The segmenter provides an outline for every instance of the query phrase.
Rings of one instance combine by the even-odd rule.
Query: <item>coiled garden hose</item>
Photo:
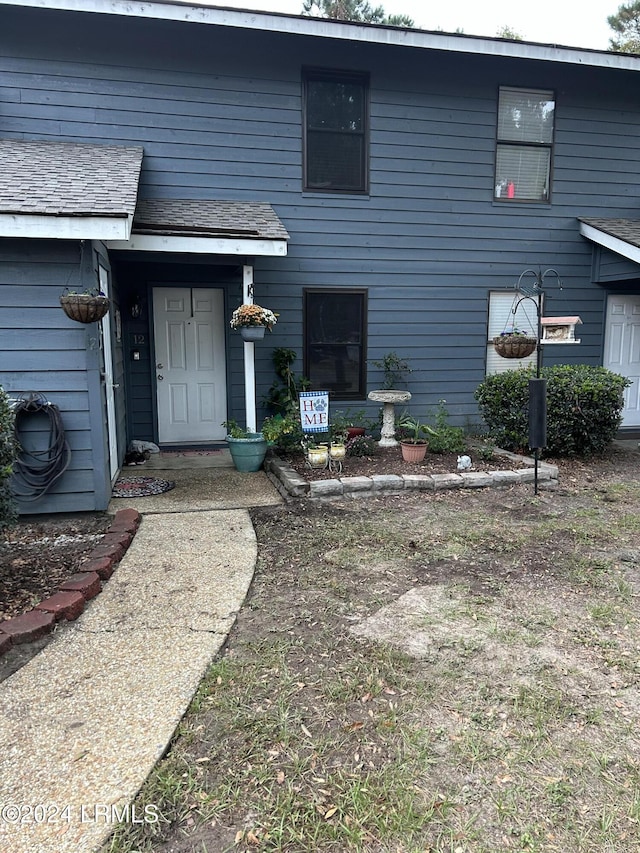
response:
[[[12,407],[15,417],[14,428],[16,440],[19,446],[19,454],[14,466],[11,489],[14,496],[24,501],[36,501],[43,497],[60,478],[70,465],[71,451],[67,441],[60,411],[57,406],[47,401],[43,394],[31,393],[23,398],[12,401]],[[20,436],[21,425],[26,417],[43,414],[49,419],[49,446],[41,450],[29,450],[25,448]]]

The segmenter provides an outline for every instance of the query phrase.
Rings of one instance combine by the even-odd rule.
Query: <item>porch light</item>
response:
[[[142,305],[139,294],[135,294],[130,304],[130,314],[133,319],[139,319],[142,314]]]

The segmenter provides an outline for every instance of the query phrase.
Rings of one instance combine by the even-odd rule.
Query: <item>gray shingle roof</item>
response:
[[[143,200],[138,203],[134,219],[133,232],[139,234],[153,234],[253,239],[288,240],[290,236],[270,204],[261,202],[179,199]]]
[[[134,215],[143,148],[64,142],[0,139],[0,213],[31,214],[58,216],[117,216]]]
[[[640,220],[627,219],[587,218],[580,218],[580,221],[604,233],[636,247],[640,248]]]

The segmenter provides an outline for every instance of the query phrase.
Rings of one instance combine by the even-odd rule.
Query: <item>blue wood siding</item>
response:
[[[601,363],[606,290],[592,282],[592,245],[579,235],[577,216],[634,217],[640,192],[640,113],[634,74],[531,61],[391,48],[264,32],[218,31],[213,27],[26,9],[3,10],[6,20],[0,39],[0,132],[2,136],[144,145],[140,196],[271,201],[291,235],[288,258],[255,260],[256,300],[281,314],[273,335],[256,348],[259,401],[272,382],[271,351],[274,346],[292,347],[302,356],[302,292],[304,287],[368,288],[368,360],[393,349],[411,362],[412,408],[421,415],[443,398],[457,423],[468,424],[477,417],[472,393],[484,376],[489,290],[513,287],[524,269],[558,269],[564,290],[550,284],[547,314],[580,314],[581,346],[548,348],[545,359]],[[357,196],[302,192],[301,70],[304,65],[370,71],[370,195]],[[493,198],[497,94],[501,85],[552,89],[557,95],[551,204],[494,202]],[[153,437],[152,353],[131,369],[127,353],[135,326],[126,326],[123,348],[128,389],[129,437]],[[236,336],[228,335],[229,415],[239,417],[243,408],[242,348]],[[225,283],[229,308],[240,300],[240,280]],[[370,389],[379,381],[369,365]]]
[[[640,279],[640,265],[628,259],[622,257],[602,247],[594,246],[593,275],[594,281],[605,284],[632,282],[637,286]]]
[[[21,514],[102,509],[106,507],[103,481],[104,439],[101,412],[91,405],[91,395],[101,382],[96,357],[98,342],[95,325],[85,326],[69,320],[59,306],[59,297],[66,288],[83,289],[92,278],[90,254],[82,253],[78,243],[0,239],[0,383],[11,397],[16,398],[34,393],[42,395],[59,408],[66,436],[71,449],[71,461],[68,470],[45,496],[36,501],[19,501]],[[34,449],[45,450],[49,445],[49,423],[48,418],[28,415],[20,418],[26,444]]]

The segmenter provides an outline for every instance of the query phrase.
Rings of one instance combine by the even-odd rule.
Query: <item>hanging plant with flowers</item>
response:
[[[528,356],[533,353],[536,348],[538,342],[536,336],[532,333],[524,331],[515,326],[504,331],[498,336],[494,337],[493,341],[494,347],[498,355],[504,358],[523,358]]]
[[[266,327],[270,332],[277,321],[278,315],[270,310],[253,303],[254,304],[243,304],[234,310],[230,323],[232,329],[236,330],[249,327]]]

